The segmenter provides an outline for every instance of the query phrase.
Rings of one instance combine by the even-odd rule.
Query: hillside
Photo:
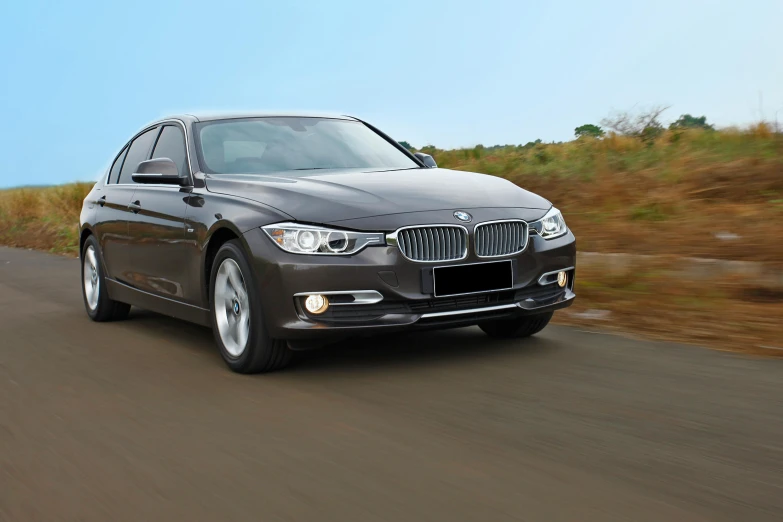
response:
[[[585,138],[562,144],[539,144],[523,147],[477,148],[445,151],[426,147],[441,167],[487,173],[507,178],[522,187],[546,197],[561,209],[568,224],[577,236],[580,251],[656,254],[764,261],[783,265],[783,242],[775,239],[780,237],[779,224],[783,215],[783,135],[775,135],[762,125],[745,132],[733,131],[710,132],[704,131],[667,132],[651,144],[631,137],[610,136],[600,140]]]

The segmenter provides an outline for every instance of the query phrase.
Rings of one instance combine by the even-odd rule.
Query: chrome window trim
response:
[[[176,185],[172,184],[134,183],[125,183],[121,184],[111,184],[114,186],[130,186],[150,188],[159,188],[173,190],[171,189],[179,190],[185,188],[192,188],[192,185],[186,186]]]
[[[404,258],[412,262],[421,263],[441,263],[465,260],[468,256],[469,248],[469,238],[470,236],[468,230],[465,226],[457,224],[435,224],[414,225],[401,227],[391,233],[386,235],[386,241],[388,245],[397,247],[398,250]],[[405,254],[399,246],[397,237],[399,233],[404,230],[422,228],[429,228],[432,227],[445,227],[462,229],[465,234],[465,248],[461,257],[449,260],[439,260],[429,261],[412,259]]]
[[[127,147],[140,135],[156,127],[162,127],[168,124],[174,123],[179,124],[183,132],[185,139],[185,145],[188,170],[189,187],[194,187],[194,179],[191,159],[190,156],[190,144],[186,124],[181,119],[168,119],[155,122],[145,127],[134,135],[121,149],[120,154]],[[126,183],[111,183],[109,184],[103,183],[108,186],[132,186],[161,187],[181,189],[186,187],[176,185],[162,184]],[[160,130],[152,147],[156,146],[160,135]],[[152,153],[152,148],[148,153]]]
[[[374,304],[383,300],[383,296],[380,292],[373,290],[354,290],[352,291],[334,291],[312,292],[301,292],[294,294],[294,297],[304,297],[317,294],[326,296],[335,295],[350,295],[354,296],[354,301],[346,303],[334,303],[330,301],[329,306],[360,305]]]
[[[499,220],[487,221],[475,224],[474,228],[473,239],[474,253],[475,251],[477,258],[488,259],[505,257],[517,255],[525,251],[529,243],[530,225],[527,221],[520,219],[505,219]],[[525,226],[525,242],[521,249],[515,252],[506,254],[487,256],[478,255],[478,250],[476,242],[477,238],[476,232],[479,227],[486,225],[501,223],[511,223],[513,222],[523,223]]]
[[[543,274],[538,278],[537,283],[542,286],[551,285],[549,284],[554,284],[558,281],[542,282],[542,278],[543,279],[553,274],[556,274],[562,271],[567,272],[574,270],[576,268],[572,265],[571,267],[558,269],[559,270],[554,270]]]

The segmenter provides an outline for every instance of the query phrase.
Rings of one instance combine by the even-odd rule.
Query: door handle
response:
[[[106,201],[106,196],[104,195],[95,202],[102,207],[105,205]]]
[[[134,214],[138,213],[141,209],[140,201],[137,200],[137,201],[130,203],[128,207]]]

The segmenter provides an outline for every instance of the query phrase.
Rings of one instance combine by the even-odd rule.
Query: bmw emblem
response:
[[[469,222],[472,220],[472,216],[468,213],[463,211],[455,211],[453,214],[455,218],[463,222]]]

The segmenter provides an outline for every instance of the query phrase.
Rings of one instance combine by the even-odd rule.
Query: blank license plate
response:
[[[434,290],[435,296],[445,296],[475,293],[509,289],[513,286],[512,261],[507,261],[440,267],[433,268]]]

